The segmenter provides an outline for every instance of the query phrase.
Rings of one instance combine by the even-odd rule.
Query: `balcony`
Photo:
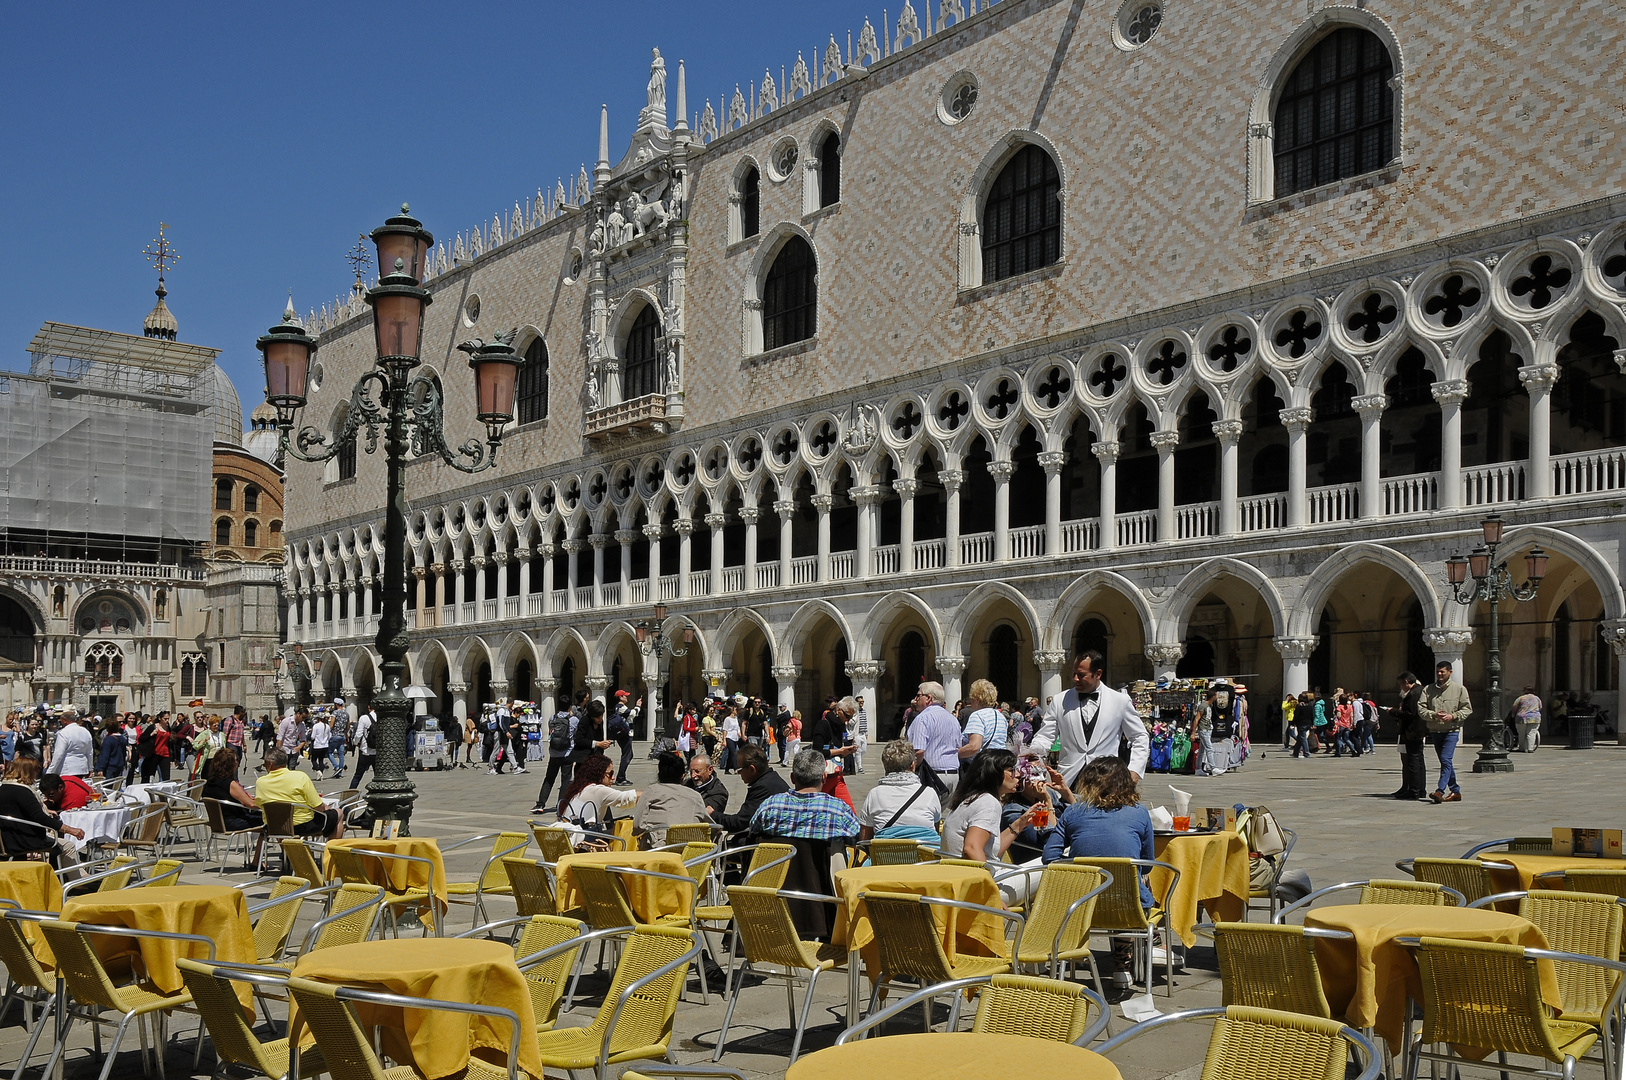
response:
[[[1626,450],[1609,449],[1556,456],[1552,460],[1551,494],[1556,497],[1575,496],[1626,489]]]
[[[587,412],[584,417],[584,434],[590,438],[602,438],[614,434],[644,430],[649,431],[665,429],[666,399],[664,394],[652,394],[628,400]]]
[[[1028,559],[1042,557],[1045,553],[1045,525],[1036,525],[1010,529],[1008,535],[1009,558],[1014,559]]]
[[[203,568],[185,568],[169,564],[99,561],[27,556],[0,556],[0,575],[39,575],[54,578],[87,578],[99,580],[127,580],[151,582],[203,581],[208,574]]]

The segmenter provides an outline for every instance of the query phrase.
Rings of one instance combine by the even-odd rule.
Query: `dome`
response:
[[[209,409],[214,421],[214,440],[241,446],[243,437],[242,413],[239,398],[231,379],[217,363],[212,365],[208,390]]]
[[[144,319],[144,337],[155,338],[175,342],[178,338],[178,322],[164,301],[167,292],[160,278],[160,284],[156,292],[158,298],[155,306]]]

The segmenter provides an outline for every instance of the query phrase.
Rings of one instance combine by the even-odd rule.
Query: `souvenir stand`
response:
[[[548,756],[545,739],[546,722],[536,702],[514,700],[509,702],[509,707],[519,723],[525,745],[527,761],[545,760]]]
[[[1142,680],[1131,684],[1128,691],[1150,735],[1149,772],[1193,773],[1195,765],[1196,720],[1209,689],[1229,691],[1226,729],[1214,731],[1216,748],[1229,743],[1228,768],[1239,768],[1249,755],[1247,688],[1237,677],[1214,676],[1155,681]]]

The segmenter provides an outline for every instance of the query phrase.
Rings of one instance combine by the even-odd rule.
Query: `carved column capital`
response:
[[[571,537],[562,541],[560,546],[565,553],[570,554],[576,554],[586,549],[587,543],[583,538],[577,537]]]
[[[825,514],[829,512],[833,505],[833,496],[825,493],[819,493],[811,496],[810,501],[811,505],[821,514]]]
[[[523,562],[529,561],[533,555],[533,550],[528,546],[521,545],[514,548],[511,553],[513,558],[518,561]]]
[[[755,506],[742,507],[737,513],[740,520],[748,526],[757,524],[760,518],[760,508]]]
[[[415,565],[410,568],[410,572],[414,578],[420,582],[424,580],[427,574],[427,568],[419,565]]]
[[[643,526],[641,531],[645,537],[651,540],[657,540],[662,536],[664,529],[660,523],[648,523]]]
[[[1186,650],[1185,644],[1178,642],[1153,642],[1145,646],[1145,656],[1157,666],[1174,666],[1184,657]]]
[[[967,657],[961,656],[939,655],[936,660],[936,670],[946,678],[956,678],[962,675],[967,663]]]
[[[1235,445],[1242,435],[1244,426],[1240,419],[1227,419],[1214,422],[1210,427],[1217,439],[1228,445]]]
[[[589,535],[587,539],[592,548],[596,550],[602,550],[610,543],[612,538],[608,533],[596,532]]]
[[[1364,414],[1370,412],[1380,413],[1388,408],[1390,403],[1387,395],[1379,393],[1354,397],[1351,402],[1352,407],[1356,412]]]
[[[604,675],[588,675],[583,680],[584,685],[591,691],[594,696],[601,696],[609,684],[609,677]]]
[[[1119,441],[1098,441],[1090,446],[1091,453],[1103,464],[1112,464],[1116,462],[1121,453],[1122,445]]]
[[[1037,650],[1032,653],[1034,665],[1042,671],[1047,671],[1061,669],[1067,663],[1068,655],[1064,650]]]
[[[1180,439],[1179,432],[1175,430],[1158,430],[1151,433],[1149,440],[1152,446],[1157,449],[1160,453],[1171,452],[1178,446]]]
[[[1474,632],[1472,628],[1426,629],[1422,632],[1424,643],[1435,653],[1459,658],[1473,642]]]
[[[912,499],[918,491],[919,481],[913,478],[906,478],[892,481],[893,488],[903,500]]]
[[[474,555],[468,560],[468,564],[477,570],[482,569],[487,565],[487,558],[483,555]]]
[[[1313,420],[1313,409],[1307,406],[1298,406],[1279,410],[1278,416],[1281,423],[1289,429],[1296,429],[1301,435]]]
[[[1046,451],[1040,453],[1037,457],[1038,464],[1042,467],[1048,476],[1057,474],[1066,463],[1066,453],[1059,451]]]
[[[1015,463],[1010,461],[993,461],[986,465],[987,471],[997,481],[1008,481],[1015,471]]]
[[[551,696],[555,694],[558,687],[558,683],[556,679],[551,677],[542,677],[534,680],[533,685],[540,696]]]
[[[844,665],[844,670],[849,679],[868,683],[872,682],[885,672],[885,661],[870,659],[847,660]]]
[[[691,535],[695,529],[695,524],[692,518],[684,517],[680,517],[674,521],[673,526],[674,531],[681,537],[686,537]]]
[[[885,493],[886,489],[880,485],[857,487],[849,489],[849,495],[855,504],[861,506],[873,505],[880,502]]]
[[[510,552],[500,550],[491,555],[491,561],[498,566],[506,566],[510,560]]]
[[[1307,660],[1319,645],[1319,637],[1315,635],[1301,637],[1277,637],[1272,639],[1272,643],[1284,660],[1299,661]]]
[[[939,480],[948,492],[958,491],[965,481],[966,475],[963,470],[955,469],[939,470]]]
[[[1626,656],[1626,618],[1616,620],[1606,620],[1600,623],[1601,634],[1610,645],[1616,656]]]
[[[1559,376],[1559,367],[1555,364],[1538,364],[1518,367],[1518,375],[1521,383],[1527,391],[1542,389],[1550,389],[1556,382]]]
[[[1467,379],[1439,380],[1432,384],[1431,393],[1435,400],[1442,405],[1451,404],[1460,404],[1469,396],[1470,388]]]
[[[627,529],[619,529],[614,532],[614,537],[617,542],[622,545],[629,545],[635,542],[639,538],[640,534],[637,530]]]
[[[459,695],[466,694],[470,688],[469,684],[460,682],[447,682],[446,687],[448,694]]]
[[[493,697],[499,700],[507,699],[510,693],[511,683],[504,681],[494,681],[490,682],[490,687]]]
[[[536,552],[544,559],[550,559],[555,555],[558,549],[554,543],[550,542],[544,542],[536,547]]]
[[[801,665],[773,665],[770,670],[776,681],[793,681],[801,675]]]
[[[720,512],[705,514],[703,519],[706,526],[710,529],[715,530],[723,528],[726,522],[726,515]]]
[[[788,521],[795,513],[795,504],[793,500],[775,500],[772,505],[773,508],[782,521]]]

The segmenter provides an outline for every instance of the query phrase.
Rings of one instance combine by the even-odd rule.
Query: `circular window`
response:
[[[979,85],[974,75],[969,72],[960,72],[948,80],[941,93],[938,108],[939,121],[949,125],[957,124],[968,117],[977,103],[979,92]]]
[[[324,371],[322,364],[319,361],[311,365],[308,376],[308,387],[310,392],[314,393],[320,390],[323,379]]]
[[[80,629],[82,633],[88,633],[94,631],[96,627],[96,620],[91,617],[85,617],[80,620]]]
[[[466,327],[473,327],[479,319],[481,310],[481,301],[478,294],[470,294],[464,303],[462,320]]]
[[[771,156],[770,174],[776,182],[783,182],[793,174],[800,152],[794,139],[787,138],[776,145]]]
[[[580,279],[583,269],[583,257],[581,251],[573,249],[569,255],[565,277],[566,283],[570,284]]]
[[[1164,4],[1159,0],[1125,0],[1114,21],[1114,39],[1119,48],[1129,50],[1144,46],[1155,36],[1159,29],[1164,16]]]

